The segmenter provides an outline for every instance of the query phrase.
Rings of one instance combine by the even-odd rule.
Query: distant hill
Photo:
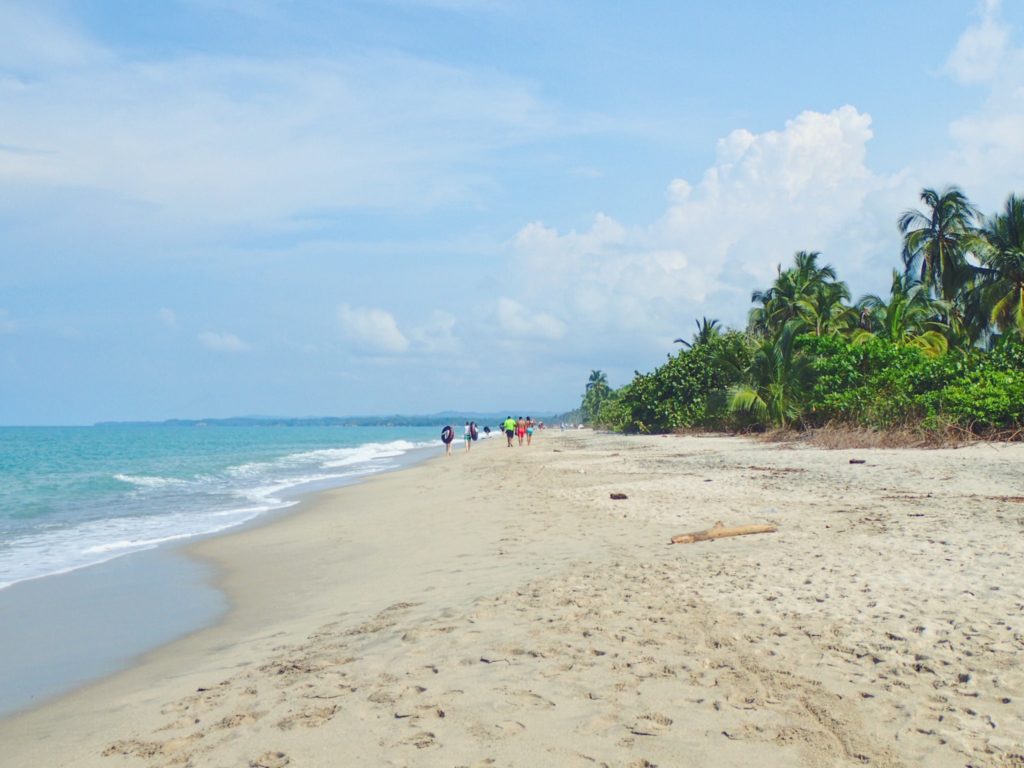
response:
[[[445,411],[440,413],[423,415],[349,416],[343,417],[281,417],[253,416],[201,419],[173,419],[161,421],[129,421],[125,422],[111,421],[99,422],[94,426],[142,426],[215,427],[260,426],[275,427],[314,426],[346,427],[393,426],[441,426],[447,423],[473,421],[482,425],[497,424],[509,415],[526,415],[525,411],[481,413]],[[549,421],[554,414],[543,412],[529,412],[534,418]]]

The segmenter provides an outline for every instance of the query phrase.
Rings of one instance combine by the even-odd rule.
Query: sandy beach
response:
[[[6,767],[249,766],[840,766],[1021,768],[1024,754],[1024,445],[978,445],[955,450],[824,450],[731,437],[630,437],[546,431],[528,448],[507,449],[503,440],[485,441],[462,453],[318,495],[286,518],[194,546],[190,553],[214,564],[233,607],[223,623],[153,652],[132,669],[0,723],[0,764]],[[778,532],[685,545],[669,545],[671,535],[710,527],[719,520],[728,525],[771,523]]]

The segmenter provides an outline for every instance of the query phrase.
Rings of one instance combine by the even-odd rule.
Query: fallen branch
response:
[[[718,539],[728,537],[761,533],[770,533],[778,531],[775,525],[755,524],[732,527],[725,527],[720,520],[711,528],[706,530],[677,535],[671,538],[671,544],[685,544]]]

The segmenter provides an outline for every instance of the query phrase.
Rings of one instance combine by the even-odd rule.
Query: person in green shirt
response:
[[[503,428],[507,438],[507,447],[513,447],[513,437],[514,437],[517,424],[516,420],[510,416],[506,418],[503,424]]]

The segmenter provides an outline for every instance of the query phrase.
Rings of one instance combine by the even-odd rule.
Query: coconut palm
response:
[[[814,293],[808,297],[801,298],[797,303],[797,319],[802,323],[804,330],[818,336],[830,335],[847,331],[856,324],[856,314],[853,308],[843,302],[851,298],[847,286],[841,282],[825,283]]]
[[[798,251],[794,256],[794,265],[784,271],[779,265],[776,280],[768,291],[753,291],[751,300],[760,305],[751,310],[748,323],[750,330],[761,336],[774,336],[790,321],[801,317],[801,302],[806,313],[821,293],[837,291],[839,296],[849,298],[845,284],[836,281],[836,272],[831,265],[818,265],[819,252]]]
[[[784,428],[791,426],[802,414],[801,404],[805,399],[813,380],[812,358],[796,349],[795,341],[801,329],[799,322],[788,322],[776,338],[763,340],[755,350],[745,374],[747,382],[732,389],[730,399],[730,410],[734,412],[747,412],[759,419]]]
[[[971,279],[971,269],[965,258],[966,250],[976,229],[975,225],[981,214],[958,187],[950,186],[940,192],[926,188],[921,191],[920,198],[927,208],[926,212],[911,209],[904,212],[898,219],[898,226],[903,238],[903,263],[908,274],[919,274],[921,282],[938,297],[950,302],[955,301],[963,286]]]
[[[1002,332],[1012,332],[1024,336],[1024,198],[1011,194],[1006,202],[1005,211],[986,220],[982,232],[984,247],[982,251],[983,302],[989,308],[989,320]]]
[[[908,344],[920,347],[927,354],[934,357],[945,353],[949,347],[945,334],[948,330],[948,324],[941,319],[949,310],[948,303],[930,298],[924,285],[910,275],[894,270],[888,302],[877,295],[866,295],[856,303],[864,326],[853,334],[854,343],[862,343],[871,337],[880,337],[897,344]]]
[[[607,374],[599,370],[592,370],[582,399],[581,410],[585,422],[594,423],[599,414],[601,405],[612,393],[607,381]]]
[[[601,389],[608,389],[607,374],[600,370],[592,370],[586,386],[586,391],[590,391],[596,388]]]
[[[692,348],[708,342],[713,338],[720,336],[721,332],[721,328],[718,320],[702,317],[701,320],[695,321],[697,326],[697,332],[693,337],[691,343],[681,338],[674,339],[674,343],[678,343],[683,345],[688,348]]]

